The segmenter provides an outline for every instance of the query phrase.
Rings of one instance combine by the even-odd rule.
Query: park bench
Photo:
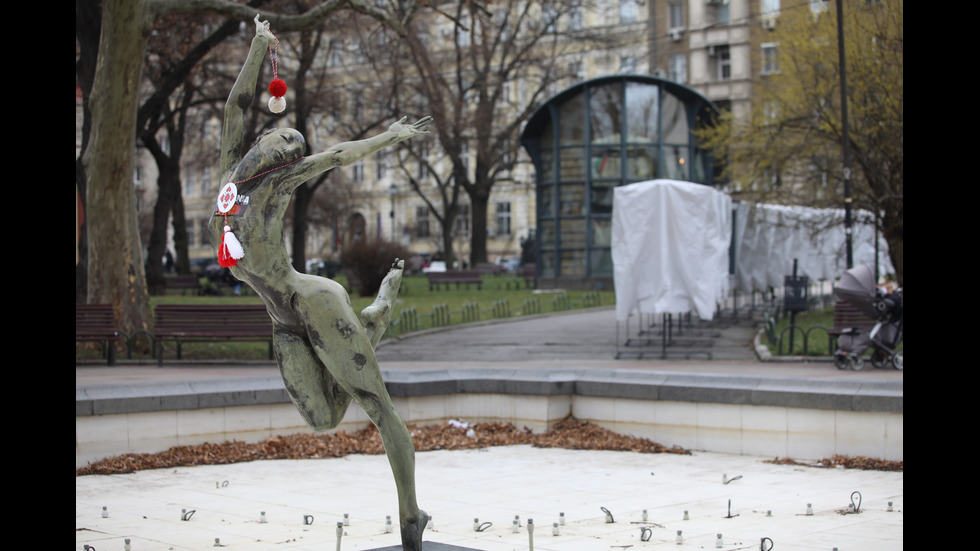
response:
[[[200,278],[195,275],[176,275],[172,276],[168,276],[164,278],[165,284],[167,290],[179,290],[185,294],[188,290],[193,291],[194,296],[200,294],[201,289]]]
[[[116,327],[112,306],[107,304],[76,304],[76,342],[99,342],[102,346],[103,356],[107,358],[107,365],[112,366],[116,364],[116,357],[114,343],[122,339],[122,334]]]
[[[533,263],[528,263],[523,266],[522,271],[522,275],[524,279],[526,287],[536,287],[536,265]]]
[[[467,290],[471,283],[476,284],[478,289],[482,289],[482,280],[480,272],[473,270],[454,270],[443,272],[431,272],[427,273],[430,291],[439,289],[441,285],[445,284],[447,289],[449,289],[450,284],[455,284],[458,290],[461,284],[466,284]]]
[[[834,309],[833,327],[827,332],[831,337],[838,338],[846,329],[856,328],[868,332],[873,328],[876,322],[866,314],[861,311],[855,306],[843,300],[836,300]]]
[[[176,342],[178,360],[182,355],[182,344],[187,343],[214,342],[269,342],[269,358],[273,359],[272,350],[273,332],[271,319],[264,305],[259,304],[241,305],[186,305],[168,304],[155,306],[154,336],[157,352],[158,366],[163,364],[163,342],[172,341]]]
[[[494,263],[477,263],[475,267],[476,271],[482,274],[499,275],[505,271],[504,267]]]

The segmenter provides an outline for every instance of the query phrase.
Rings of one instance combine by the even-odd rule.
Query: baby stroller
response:
[[[892,293],[885,293],[876,287],[872,268],[867,265],[860,265],[845,272],[842,276],[836,291],[838,298],[853,307],[876,322],[870,330],[856,327],[847,328],[842,331],[838,339],[838,348],[834,354],[835,365],[840,369],[850,368],[855,371],[863,368],[862,356],[870,347],[872,350],[870,360],[874,368],[885,368],[889,363],[896,369],[903,370],[903,352],[896,349],[903,339],[903,301],[900,288]]]

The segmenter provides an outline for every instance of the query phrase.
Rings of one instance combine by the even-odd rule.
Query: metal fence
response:
[[[462,304],[459,310],[453,310],[445,303],[433,306],[431,313],[418,313],[414,307],[401,310],[397,318],[391,320],[386,336],[398,336],[421,330],[443,327],[457,324],[474,323],[484,320],[505,319],[521,316],[535,315],[549,312],[538,295],[524,300],[519,308],[514,309],[506,299],[494,301],[490,307],[485,309],[477,302],[467,302]],[[579,301],[573,300],[568,293],[557,293],[551,297],[550,312],[560,312],[583,308],[590,308],[602,306],[601,295],[594,290],[582,295]]]

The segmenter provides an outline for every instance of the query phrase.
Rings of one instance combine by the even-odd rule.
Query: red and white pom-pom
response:
[[[269,91],[272,96],[269,101],[269,110],[275,113],[280,113],[285,110],[286,103],[284,97],[287,90],[287,85],[282,79],[276,78],[269,83]]]
[[[237,265],[237,261],[244,256],[243,248],[229,226],[225,224],[221,247],[220,245],[218,255],[219,265],[223,267],[231,267]]]

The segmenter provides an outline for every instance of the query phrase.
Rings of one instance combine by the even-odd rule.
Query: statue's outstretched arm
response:
[[[371,154],[384,148],[401,142],[418,135],[430,133],[428,128],[432,122],[432,118],[427,116],[410,125],[403,124],[406,118],[392,124],[387,131],[368,139],[358,141],[346,142],[336,145],[326,151],[307,157],[315,163],[313,172],[318,173],[340,166],[346,166],[366,157]]]
[[[225,104],[221,146],[221,159],[220,168],[222,175],[235,166],[241,159],[245,120],[245,110],[251,105],[260,68],[265,52],[276,39],[269,30],[267,21],[260,21],[258,13],[255,18],[256,33],[254,37],[246,60]]]

